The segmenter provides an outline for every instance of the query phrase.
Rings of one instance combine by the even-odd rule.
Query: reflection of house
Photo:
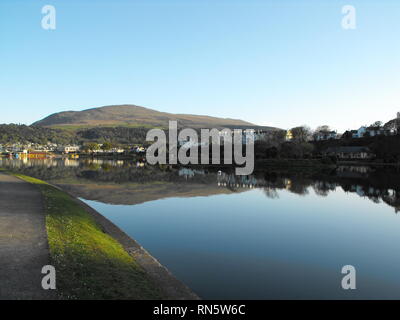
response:
[[[70,159],[64,159],[64,166],[69,167],[79,167],[79,161]]]
[[[346,172],[365,174],[371,171],[371,167],[367,166],[339,166],[336,170],[337,173],[341,173]]]
[[[238,188],[242,187],[243,188],[250,188],[264,186],[266,185],[266,181],[262,179],[258,179],[254,176],[253,175],[245,176],[237,176],[234,174],[227,174],[223,172],[219,172],[217,178],[217,182],[218,186],[225,187]]]
[[[370,167],[364,166],[340,166],[336,169],[336,173],[338,177],[345,178],[367,178],[372,170]]]
[[[323,153],[328,156],[335,156],[340,159],[370,159],[374,157],[375,155],[371,152],[369,148],[365,147],[353,146],[345,146],[341,147],[331,147],[326,149]]]
[[[29,152],[28,157],[30,159],[46,159],[52,156],[49,153],[45,152],[39,152],[35,151],[33,152]]]
[[[178,171],[178,175],[180,176],[184,176],[186,179],[194,177],[196,175],[205,175],[205,174],[204,170],[198,170],[187,168],[182,168]]]

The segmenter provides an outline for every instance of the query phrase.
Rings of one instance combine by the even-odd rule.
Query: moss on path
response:
[[[40,180],[15,173],[20,179],[38,186],[43,194],[45,203],[46,225],[50,250],[51,261],[57,272],[57,290],[61,299],[159,299],[163,298],[161,291],[136,261],[127,253],[119,242],[104,232],[91,215],[67,194],[56,188]]]

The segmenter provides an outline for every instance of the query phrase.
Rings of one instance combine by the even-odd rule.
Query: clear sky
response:
[[[113,104],[135,104],[167,112],[199,114],[243,119],[258,124],[287,128],[306,123],[313,128],[325,123],[341,131],[379,120],[386,121],[393,118],[400,107],[400,0],[345,0],[279,0],[272,1],[242,0],[145,0],[137,1],[45,0],[0,0],[0,123],[31,123],[55,112],[70,110],[79,110]],[[351,4],[356,8],[356,30],[346,30],[341,27],[342,5]],[[42,7],[49,4],[56,8],[56,30],[45,30],[41,28]]]

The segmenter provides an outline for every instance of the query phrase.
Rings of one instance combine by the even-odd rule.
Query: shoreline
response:
[[[95,220],[98,224],[102,227],[103,231],[119,242],[123,247],[138,263],[147,273],[166,295],[167,299],[176,300],[200,300],[200,297],[181,281],[176,278],[173,274],[135,240],[128,235],[121,229],[97,211],[79,199],[73,196],[67,192],[56,186],[50,185],[69,195],[72,199],[74,201],[85,209]]]
[[[8,171],[1,171],[8,174],[32,185],[40,191],[43,202],[49,201],[49,197],[39,184],[42,184],[57,191],[61,194],[64,194],[68,199],[82,210],[92,219],[99,229],[98,231],[113,239],[121,248],[125,254],[131,257],[133,263],[137,264],[147,278],[162,295],[161,300],[200,300],[200,297],[195,294],[191,289],[178,279],[165,267],[135,240],[126,234],[126,233],[100,213],[85,203],[59,187],[40,180]],[[46,220],[46,226],[49,245],[51,248],[49,232],[49,225],[47,225],[47,219],[51,218],[51,214],[45,210]],[[69,261],[65,262],[70,265],[71,271],[75,270],[76,266]],[[64,292],[58,291],[59,298],[63,300]],[[72,260],[79,259],[81,256],[72,256]],[[147,298],[139,297],[139,299],[154,300],[154,298]],[[64,272],[63,277],[70,276],[68,272]],[[105,244],[100,241],[97,245],[101,247]],[[101,286],[101,277],[96,284]],[[89,265],[85,267],[90,267],[90,257],[87,257]],[[58,258],[51,255],[53,260]],[[94,272],[100,272],[96,268]],[[83,299],[77,296],[76,299]],[[85,252],[81,255],[85,256]]]
[[[255,158],[255,166],[278,167],[329,167],[342,165],[367,166],[377,166],[400,167],[400,162],[383,162],[381,161],[377,162],[369,160],[362,160],[356,159],[350,160],[342,159],[344,160],[338,159],[336,163],[324,163],[321,158],[301,159],[282,158],[278,159],[274,158]],[[95,155],[91,154],[79,154],[79,158],[69,158],[68,155],[64,155],[56,154],[54,157],[30,159],[33,160],[60,159],[79,160],[100,160],[117,161],[121,160],[126,161],[140,161],[144,159],[145,155],[133,154],[123,154],[119,155],[105,154],[99,154]],[[202,167],[210,167],[214,168],[221,167],[235,167],[235,164],[211,164],[205,165],[200,163],[198,164],[194,164],[180,165],[167,163],[162,165],[177,167],[189,167],[193,166]],[[15,159],[3,154],[0,154],[0,159]]]

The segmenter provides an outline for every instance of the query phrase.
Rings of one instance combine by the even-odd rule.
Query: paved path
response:
[[[0,172],[0,299],[50,299],[55,296],[54,292],[43,290],[41,286],[41,280],[43,276],[41,272],[42,267],[49,264],[49,254],[46,229],[45,228],[45,217],[41,193],[36,187],[17,178],[4,174]]]

